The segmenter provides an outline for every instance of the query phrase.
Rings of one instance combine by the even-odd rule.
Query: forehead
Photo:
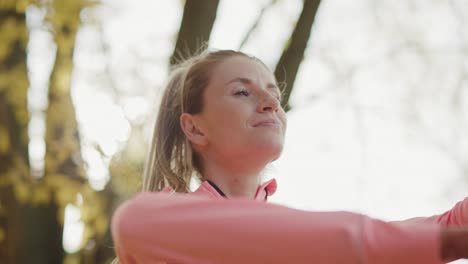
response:
[[[211,79],[213,83],[218,83],[222,82],[226,83],[234,78],[241,77],[250,79],[256,82],[267,82],[276,83],[275,77],[271,71],[264,65],[262,63],[250,58],[241,56],[236,56],[227,59],[219,64],[215,68]]]

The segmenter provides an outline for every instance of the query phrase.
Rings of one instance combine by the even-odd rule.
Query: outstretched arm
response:
[[[335,264],[342,263],[353,264],[388,264],[392,263],[409,264],[417,263],[440,264],[440,227],[435,224],[423,224],[402,226],[390,224],[361,215],[347,212],[310,212],[293,209],[273,204],[268,204],[242,199],[217,200],[181,194],[153,193],[145,192],[138,195],[118,208],[112,219],[112,232],[117,254],[121,263],[179,263],[319,263]]]
[[[446,248],[447,255],[442,257],[448,261],[453,261],[459,258],[454,255],[452,251],[460,252],[467,251],[468,245],[467,232],[468,234],[468,197],[461,201],[456,203],[454,207],[447,211],[441,214],[428,217],[416,217],[400,221],[391,222],[398,225],[409,225],[433,223],[439,224],[442,227],[466,227],[464,232],[460,232],[455,229],[451,231],[449,229],[442,237],[443,243],[448,236],[450,241],[459,241],[454,244],[451,242],[444,243],[447,245]],[[463,247],[465,249],[460,249]]]
[[[444,227],[456,226],[457,227],[464,227],[464,226],[468,227],[468,197],[461,201],[456,203],[454,207],[440,215],[435,215],[428,217],[417,217],[408,219],[401,221],[396,221],[393,223],[404,224],[408,224],[431,223],[435,223],[440,225]]]

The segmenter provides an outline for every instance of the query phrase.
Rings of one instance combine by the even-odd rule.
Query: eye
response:
[[[242,95],[245,96],[249,96],[249,92],[245,89],[242,89],[235,93],[236,96]]]

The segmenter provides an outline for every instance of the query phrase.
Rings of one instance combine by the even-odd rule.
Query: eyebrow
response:
[[[250,79],[245,77],[237,77],[227,82],[225,85],[228,85],[234,82],[240,82],[244,84],[251,84],[254,82]],[[267,86],[267,88],[270,88],[277,89],[281,92],[277,83],[268,83]]]

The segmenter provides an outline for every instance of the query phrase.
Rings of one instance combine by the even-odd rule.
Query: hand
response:
[[[449,227],[441,230],[441,256],[443,261],[447,262],[462,258],[468,258],[468,227]]]

